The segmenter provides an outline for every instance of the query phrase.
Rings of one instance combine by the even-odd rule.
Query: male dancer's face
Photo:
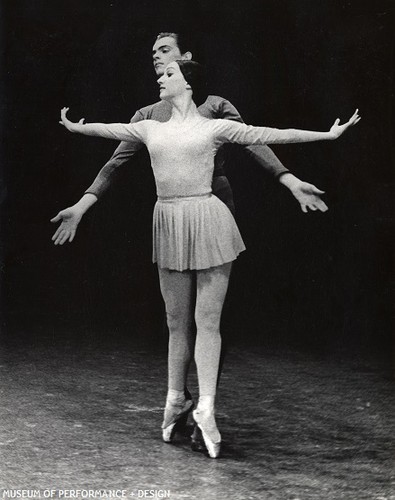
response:
[[[175,39],[170,36],[161,38],[154,43],[152,51],[153,63],[156,74],[160,76],[164,74],[164,71],[168,64],[177,60],[184,59],[190,59],[193,57],[189,51],[182,55]]]

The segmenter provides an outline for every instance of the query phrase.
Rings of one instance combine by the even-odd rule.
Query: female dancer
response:
[[[191,61],[177,61],[168,65],[163,76],[158,79],[161,99],[168,100],[172,105],[172,119],[164,123],[148,120],[133,124],[85,124],[83,119],[74,124],[66,118],[67,108],[61,110],[61,122],[69,131],[95,136],[132,142],[145,142],[150,154],[158,196],[153,215],[153,260],[158,266],[161,293],[164,299],[169,329],[168,390],[162,427],[164,441],[170,442],[177,425],[186,419],[193,408],[192,400],[185,398],[184,390],[188,372],[188,361],[193,351],[197,368],[199,388],[199,401],[192,415],[201,430],[210,458],[219,457],[221,438],[215,422],[214,408],[221,341],[219,329],[221,313],[228,285],[232,262],[245,247],[231,212],[220,200],[211,194],[211,184],[216,151],[225,142],[235,142],[241,144],[263,144],[305,142],[335,139],[360,120],[357,110],[347,123],[340,125],[338,118],[328,132],[315,132],[292,129],[284,130],[250,126],[226,120],[209,120],[199,114],[195,103],[202,88],[202,70],[198,63]],[[194,318],[197,331],[195,340],[191,326]]]

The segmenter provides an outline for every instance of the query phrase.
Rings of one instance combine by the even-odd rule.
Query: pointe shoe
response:
[[[221,443],[221,436],[216,425],[214,414],[214,412],[209,410],[197,410],[199,409],[193,411],[193,416],[195,421],[200,429],[202,433],[203,439],[208,452],[210,458],[218,458],[220,453]]]
[[[172,440],[176,431],[180,431],[186,428],[186,425],[189,413],[193,410],[194,404],[191,399],[187,399],[185,402],[180,405],[166,405],[164,413],[164,419],[162,425],[162,437],[164,442],[170,443]]]

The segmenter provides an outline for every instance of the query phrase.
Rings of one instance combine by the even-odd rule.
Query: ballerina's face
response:
[[[179,66],[176,62],[172,62],[166,66],[164,73],[157,81],[160,87],[160,98],[163,100],[169,100],[186,92],[190,87],[186,81],[181,71]]]

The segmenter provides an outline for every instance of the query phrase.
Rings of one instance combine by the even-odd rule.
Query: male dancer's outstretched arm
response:
[[[77,203],[59,212],[50,222],[55,223],[61,221],[60,225],[57,229],[52,238],[55,245],[61,245],[67,241],[72,242],[75,236],[79,224],[84,214],[93,206],[109,187],[114,177],[116,170],[127,162],[143,145],[139,142],[127,142],[123,141],[119,145],[108,162],[102,168],[91,185]],[[130,121],[134,123],[141,121],[145,118],[138,110]]]

